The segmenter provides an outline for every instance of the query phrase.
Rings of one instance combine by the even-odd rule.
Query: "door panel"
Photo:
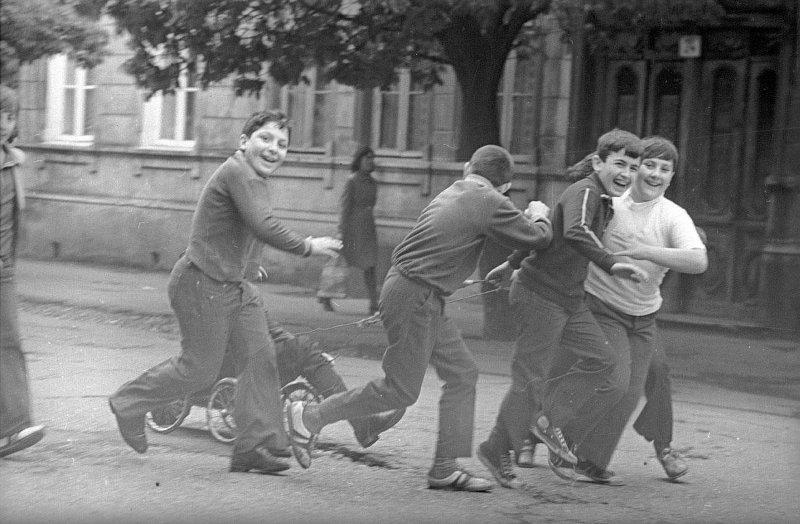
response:
[[[607,62],[604,100],[597,100],[597,107],[602,107],[605,130],[617,126],[645,135],[658,134],[674,141],[681,153],[676,178],[666,196],[688,210],[697,225],[703,228],[708,237],[709,269],[701,276],[669,275],[663,286],[664,312],[683,312],[709,316],[747,317],[757,297],[766,216],[765,177],[771,170],[777,88],[777,59],[768,57],[724,60],[616,60]]]

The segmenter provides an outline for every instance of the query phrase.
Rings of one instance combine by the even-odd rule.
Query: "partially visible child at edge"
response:
[[[31,402],[25,354],[22,350],[19,328],[15,276],[16,252],[19,241],[20,227],[20,216],[25,203],[24,191],[20,169],[25,155],[10,144],[16,133],[17,112],[19,108],[17,94],[8,86],[0,85],[0,188],[0,458],[32,446],[44,437],[44,426],[32,423]]]

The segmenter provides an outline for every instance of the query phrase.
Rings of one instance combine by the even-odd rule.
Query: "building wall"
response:
[[[36,258],[50,258],[169,270],[186,245],[194,206],[204,185],[219,164],[235,149],[243,123],[252,112],[276,104],[279,87],[269,85],[263,97],[236,97],[229,82],[215,85],[197,95],[196,147],[187,151],[142,146],[144,94],[121,68],[129,52],[119,38],[112,40],[109,57],[96,69],[95,141],[82,146],[45,140],[47,118],[47,67],[44,61],[23,67],[20,85],[21,102],[19,146],[30,155],[25,177],[29,203],[21,255]],[[453,159],[459,124],[459,94],[453,73],[447,73],[444,84],[433,91],[430,145],[422,156],[402,155],[377,156],[375,176],[380,187],[375,212],[380,245],[379,273],[383,275],[388,268],[391,251],[405,235],[429,200],[462,175],[462,163]],[[328,108],[334,121],[332,136],[324,148],[292,149],[283,167],[273,177],[275,213],[292,228],[305,235],[335,234],[339,196],[349,172],[350,156],[364,136],[366,94],[339,85],[334,103]],[[553,204],[565,185],[561,174],[565,156],[571,58],[568,47],[557,33],[547,31],[537,56],[538,84],[541,88],[537,113],[538,148],[518,163],[512,198],[522,208],[533,198]],[[309,285],[315,284],[323,259],[300,259],[271,249],[265,255],[264,265],[274,280]],[[361,293],[360,277],[352,279],[353,293]]]

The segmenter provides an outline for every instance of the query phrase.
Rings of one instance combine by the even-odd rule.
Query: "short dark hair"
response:
[[[643,152],[641,158],[644,159],[659,159],[673,162],[673,167],[677,164],[679,156],[677,149],[673,142],[663,136],[653,135],[642,139]]]
[[[374,152],[371,147],[365,145],[361,145],[356,151],[351,162],[350,168],[352,172],[357,172],[360,168],[360,164],[363,157],[369,155],[373,155],[374,157]]]
[[[245,123],[241,133],[248,137],[255,131],[270,122],[275,122],[280,129],[289,129],[289,120],[285,113],[277,109],[267,110],[257,112],[252,114]]]
[[[6,85],[0,84],[0,110],[16,116],[19,108],[18,97],[15,91]]]
[[[633,133],[616,128],[600,136],[597,143],[597,154],[603,162],[605,161],[610,153],[617,152],[624,149],[626,156],[633,158],[637,158],[641,157],[643,149],[641,139]]]
[[[473,154],[470,160],[470,171],[483,177],[490,181],[495,186],[500,186],[511,181],[513,174],[513,159],[507,150],[497,145],[486,145],[477,149]]]

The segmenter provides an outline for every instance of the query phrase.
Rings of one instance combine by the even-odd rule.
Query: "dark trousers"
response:
[[[646,401],[645,405],[633,425],[634,429],[647,440],[656,442],[662,445],[669,445],[673,438],[673,418],[671,388],[669,369],[663,348],[658,347],[652,356],[644,388]]]
[[[593,295],[587,295],[586,302],[590,310],[608,338],[610,346],[617,351],[621,370],[629,375],[629,387],[620,400],[593,429],[580,445],[577,451],[580,457],[602,468],[606,469],[623,433],[628,421],[635,410],[642,395],[656,340],[656,328],[655,313],[643,316],[628,315],[615,310]],[[571,427],[565,430],[572,435]]]
[[[284,448],[289,444],[282,425],[282,408],[275,350],[269,331],[261,297],[252,285],[246,282],[222,282],[209,278],[183,256],[176,264],[172,272],[168,289],[170,301],[181,330],[181,353],[148,370],[137,378],[123,385],[111,398],[117,413],[124,417],[142,416],[153,408],[209,387],[218,376],[226,350],[230,348],[237,362],[244,363],[238,376],[235,402],[236,420],[239,431],[234,447],[234,453],[247,452],[262,444],[276,448]]]
[[[549,318],[556,313],[550,302],[538,299],[536,294],[514,279],[509,290],[509,301],[517,327],[517,336],[511,366],[512,384],[502,401],[495,425],[489,439],[492,445],[499,451],[514,450],[518,455],[524,439],[529,437],[529,430],[533,417],[541,408],[541,400],[544,394],[544,387],[549,371],[551,357],[557,350],[559,335],[552,333],[548,336],[542,336],[539,323],[534,320],[542,317]]]
[[[453,458],[471,456],[476,388],[478,369],[474,359],[455,326],[444,314],[444,301],[432,288],[408,279],[392,268],[386,278],[381,292],[380,305],[381,316],[389,343],[383,358],[382,365],[385,376],[360,387],[327,398],[319,406],[322,421],[327,424],[346,419],[353,419],[412,405],[418,398],[429,362],[444,382],[439,403],[439,422],[436,456]]]
[[[548,376],[541,399],[541,409],[539,413],[547,416],[551,424],[564,429],[567,436],[573,444],[578,445],[615,405],[622,397],[629,385],[629,374],[621,364],[619,355],[584,302],[574,310],[569,310],[530,291],[526,299],[530,301],[532,315],[523,321],[528,323],[531,335],[535,337],[528,352],[538,358],[549,354],[551,359]]]
[[[7,437],[31,425],[31,405],[25,355],[22,351],[19,330],[16,291],[16,286],[13,277],[3,277],[0,281],[0,438]]]

